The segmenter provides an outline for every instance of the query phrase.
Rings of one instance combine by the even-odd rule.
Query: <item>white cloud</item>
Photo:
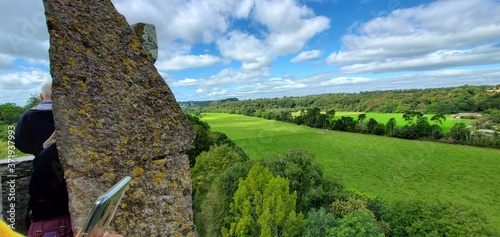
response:
[[[487,57],[475,64],[488,64],[497,62],[496,56],[489,57],[478,47],[469,50],[463,49],[475,45],[490,44],[500,39],[500,4],[492,0],[444,0],[435,2],[425,6],[395,10],[387,16],[374,19],[360,26],[358,34],[348,34],[343,37],[343,49],[328,56],[327,63],[334,65],[344,65],[343,71],[352,73],[409,70],[430,68],[434,65],[438,68],[457,65],[458,66],[466,64],[473,58]],[[428,59],[435,58],[437,56],[437,61]],[[454,58],[450,54],[455,54]]]
[[[269,0],[257,0],[255,10],[255,19],[265,25],[270,32],[266,37],[267,44],[271,46],[271,50],[277,55],[284,55],[297,52],[301,50],[306,42],[316,34],[329,28],[330,21],[327,17],[321,16],[315,16],[311,9],[304,5],[298,5],[296,1],[292,0],[275,1]]]
[[[43,5],[41,1],[31,4],[27,4],[24,2],[0,1],[0,9],[9,9],[9,11],[3,11],[0,15],[0,38],[0,53],[6,55],[13,57],[24,57],[37,60],[43,60],[48,58],[48,35],[45,18]]]
[[[378,73],[408,70],[430,70],[450,67],[474,65],[493,64],[500,63],[500,45],[486,45],[464,50],[438,50],[428,54],[404,58],[397,58],[366,63],[355,64],[342,67],[340,71],[344,73],[367,73],[365,72]]]
[[[31,95],[38,95],[41,87],[44,83],[52,81],[48,72],[43,71],[36,69],[28,69],[28,71],[14,72],[4,73],[0,74],[0,104],[3,103],[10,102],[15,103],[19,105],[24,105]]]
[[[175,81],[171,84],[174,86],[196,86],[198,81],[199,80],[189,78],[185,78],[185,79],[179,81]]]
[[[211,66],[220,62],[221,62],[221,58],[211,55],[204,54],[202,55],[183,55],[175,56],[167,60],[161,61],[156,64],[158,69],[161,70],[171,71],[187,69],[191,68],[195,68]]]
[[[303,51],[299,54],[290,60],[290,62],[295,62],[293,63],[300,62],[301,62],[314,59],[321,57],[322,53],[320,50],[311,50],[309,51]]]
[[[0,70],[3,69],[8,69],[12,68],[12,63],[14,59],[13,57],[8,55],[2,54],[0,52]]]
[[[329,86],[343,84],[353,84],[367,82],[371,80],[373,80],[372,79],[361,77],[335,77],[337,78],[333,78],[327,81],[324,81],[318,84],[321,86]]]

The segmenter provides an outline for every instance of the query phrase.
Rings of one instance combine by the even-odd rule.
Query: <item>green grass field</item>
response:
[[[223,132],[247,153],[251,159],[263,159],[273,154],[281,154],[293,148],[303,148],[315,154],[316,159],[321,163],[326,175],[341,176],[347,188],[356,189],[368,194],[375,195],[390,201],[408,199],[419,199],[429,201],[447,201],[469,205],[478,209],[487,216],[490,228],[500,235],[500,150],[442,143],[418,141],[317,129],[286,123],[239,115],[208,113],[201,118],[211,126],[211,130]]]

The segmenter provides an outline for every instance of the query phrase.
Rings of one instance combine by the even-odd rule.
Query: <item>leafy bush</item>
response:
[[[428,203],[417,200],[410,200],[408,201],[400,201],[393,204],[383,216],[382,219],[388,222],[391,227],[391,236],[483,236],[485,232],[486,221],[484,216],[480,215],[477,211],[468,207],[456,204],[448,203]]]

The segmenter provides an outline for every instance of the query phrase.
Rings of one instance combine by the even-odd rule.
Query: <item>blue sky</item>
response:
[[[500,1],[496,0],[358,0],[189,0],[112,0],[115,6],[126,18],[130,25],[139,22],[153,23],[156,27],[159,45],[159,57],[155,65],[172,90],[178,101],[219,99],[231,97],[246,99],[394,89],[458,86],[466,84],[475,85],[500,85]],[[18,1],[0,1],[0,9],[11,9],[0,16],[0,103],[12,102],[23,105],[31,94],[37,94],[41,85],[50,80],[48,53],[49,41],[41,1],[22,0]]]

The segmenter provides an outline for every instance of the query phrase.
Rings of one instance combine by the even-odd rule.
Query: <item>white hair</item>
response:
[[[48,83],[46,83],[42,86],[41,91],[42,96],[47,99],[51,99],[52,92],[51,87],[52,83],[50,82]]]

